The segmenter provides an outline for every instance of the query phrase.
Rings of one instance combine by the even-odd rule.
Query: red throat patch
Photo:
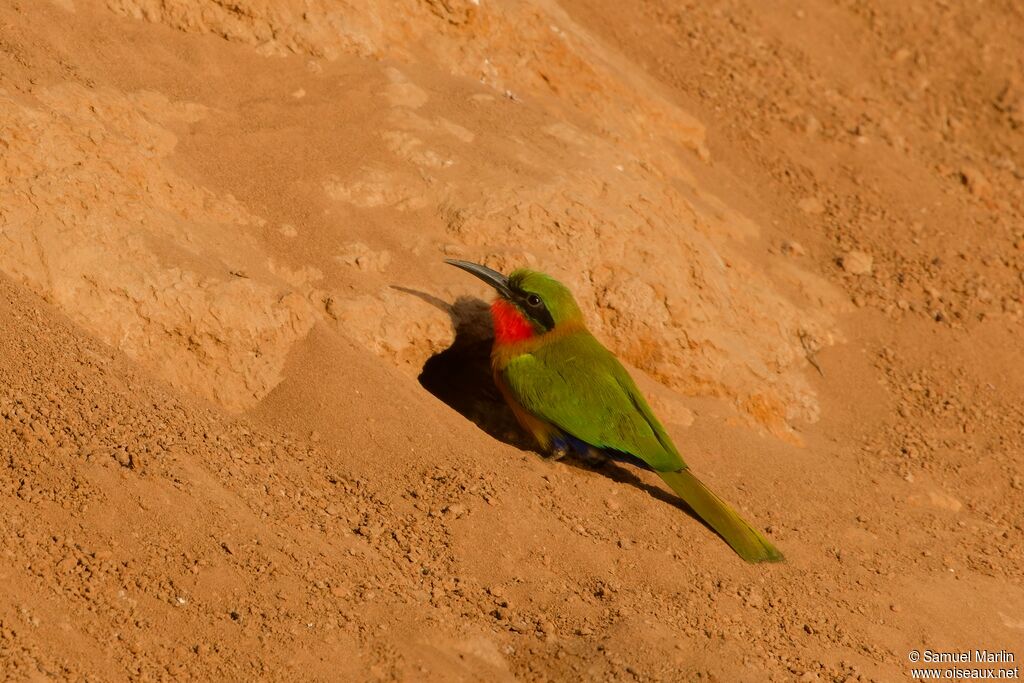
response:
[[[519,311],[516,306],[505,300],[499,298],[492,303],[491,310],[495,335],[495,343],[502,344],[517,342],[534,336],[535,332],[533,326]]]

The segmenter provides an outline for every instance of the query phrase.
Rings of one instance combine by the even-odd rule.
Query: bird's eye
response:
[[[532,294],[527,297],[527,301],[530,306],[536,307],[541,305],[541,300],[539,296],[535,294]]]

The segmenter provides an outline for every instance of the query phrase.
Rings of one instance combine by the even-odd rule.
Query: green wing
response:
[[[612,354],[588,333],[577,333],[545,345],[534,352],[514,357],[501,372],[505,384],[521,405],[530,413],[594,447],[612,449],[636,456],[650,465],[695,513],[715,530],[742,557],[749,562],[780,561],[783,556],[768,540],[690,472],[628,373]]]
[[[511,360],[502,371],[502,377],[513,394],[526,410],[571,435],[595,447],[613,449],[638,457],[657,471],[677,471],[686,465],[622,364],[590,334],[585,332],[570,335],[546,345],[533,353],[520,355]]]

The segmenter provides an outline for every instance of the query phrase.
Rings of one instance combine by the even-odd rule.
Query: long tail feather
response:
[[[671,488],[678,495],[747,562],[775,562],[784,560],[782,553],[772,545],[770,541],[746,522],[727,504],[709,489],[687,469],[674,472],[662,472],[658,473]]]

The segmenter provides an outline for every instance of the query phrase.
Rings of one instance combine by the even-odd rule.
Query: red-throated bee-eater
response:
[[[780,561],[783,554],[693,474],[621,363],[586,328],[580,308],[568,288],[548,275],[523,268],[506,276],[490,268],[451,258],[447,262],[470,273],[494,287],[498,296],[491,306],[495,337],[491,357],[495,382],[523,428],[532,434],[544,451],[594,451],[615,457],[632,456],[660,475],[670,488],[747,562]]]

